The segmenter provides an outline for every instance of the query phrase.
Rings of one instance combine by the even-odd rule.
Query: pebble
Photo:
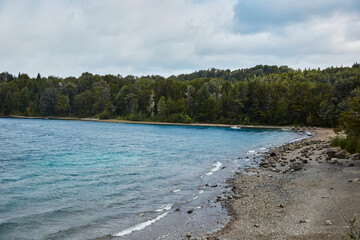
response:
[[[191,238],[191,233],[189,232],[187,232],[186,235],[187,238]]]
[[[333,225],[332,224],[332,222],[330,220],[326,220],[325,222],[327,226]]]

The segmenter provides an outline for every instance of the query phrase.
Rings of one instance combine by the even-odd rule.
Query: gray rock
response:
[[[356,154],[351,155],[351,160],[360,160],[360,153],[356,153]]]
[[[336,159],[331,159],[333,160],[329,163],[336,164],[340,162]]]
[[[301,170],[304,166],[304,163],[300,162],[295,162],[290,164],[290,169],[292,169],[296,171],[297,171]]]
[[[330,148],[326,150],[326,154],[328,155],[328,158],[332,158],[335,157],[336,153],[338,152],[338,148]]]
[[[335,158],[336,157],[341,159],[346,158],[347,152],[344,150],[340,151],[335,154]]]
[[[307,219],[305,220],[300,220],[299,223],[307,223],[311,221]]]
[[[275,157],[277,155],[276,152],[271,152],[270,155],[270,157]]]

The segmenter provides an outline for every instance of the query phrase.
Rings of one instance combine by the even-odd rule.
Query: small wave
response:
[[[201,194],[205,191],[201,190],[200,189],[199,194]]]
[[[260,148],[259,150],[263,151],[267,149],[265,148]]]
[[[182,190],[178,189],[176,189],[174,190],[171,191],[175,193],[177,192],[180,192]]]
[[[309,138],[309,136],[305,136],[291,141],[289,141],[289,143],[293,143],[298,142],[305,139]]]
[[[145,222],[141,223],[129,228],[123,230],[113,235],[113,236],[117,237],[121,237],[129,234],[135,231],[138,231],[143,229],[151,225],[162,218],[166,216],[169,213],[163,213],[155,218]]]
[[[157,212],[161,212],[166,210],[170,210],[172,208],[172,204],[166,204],[162,205],[159,209],[155,210]]]
[[[255,150],[251,150],[249,151],[247,152],[249,153],[255,153]]]
[[[213,174],[215,172],[219,170],[222,164],[222,163],[218,161],[214,164],[214,168],[212,169],[207,173],[205,175],[209,176]]]
[[[198,197],[199,196],[194,196],[196,197],[192,198],[192,200],[196,200]]]

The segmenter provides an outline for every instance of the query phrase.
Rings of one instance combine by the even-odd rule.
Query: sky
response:
[[[6,71],[13,74],[26,73],[33,77],[39,73],[43,76],[76,77],[85,72],[102,75],[107,74],[136,75],[158,75],[167,76],[213,68],[234,70],[262,64],[273,65],[286,65],[296,69],[338,66],[351,66],[356,62],[360,62],[360,0],[173,0],[0,0],[0,72]]]

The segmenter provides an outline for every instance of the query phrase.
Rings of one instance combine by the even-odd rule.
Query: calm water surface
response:
[[[20,119],[0,119],[0,239],[93,239],[99,237],[105,238],[135,239],[144,234],[151,239],[168,234],[166,224],[178,223],[189,218],[188,214],[184,214],[185,206],[202,208],[212,195],[207,195],[214,189],[203,187],[230,176],[239,167],[254,164],[244,157],[272,147],[300,138],[298,134],[292,131],[270,130],[236,130],[228,128],[147,125],[71,121]],[[160,231],[156,224],[163,224]]]

